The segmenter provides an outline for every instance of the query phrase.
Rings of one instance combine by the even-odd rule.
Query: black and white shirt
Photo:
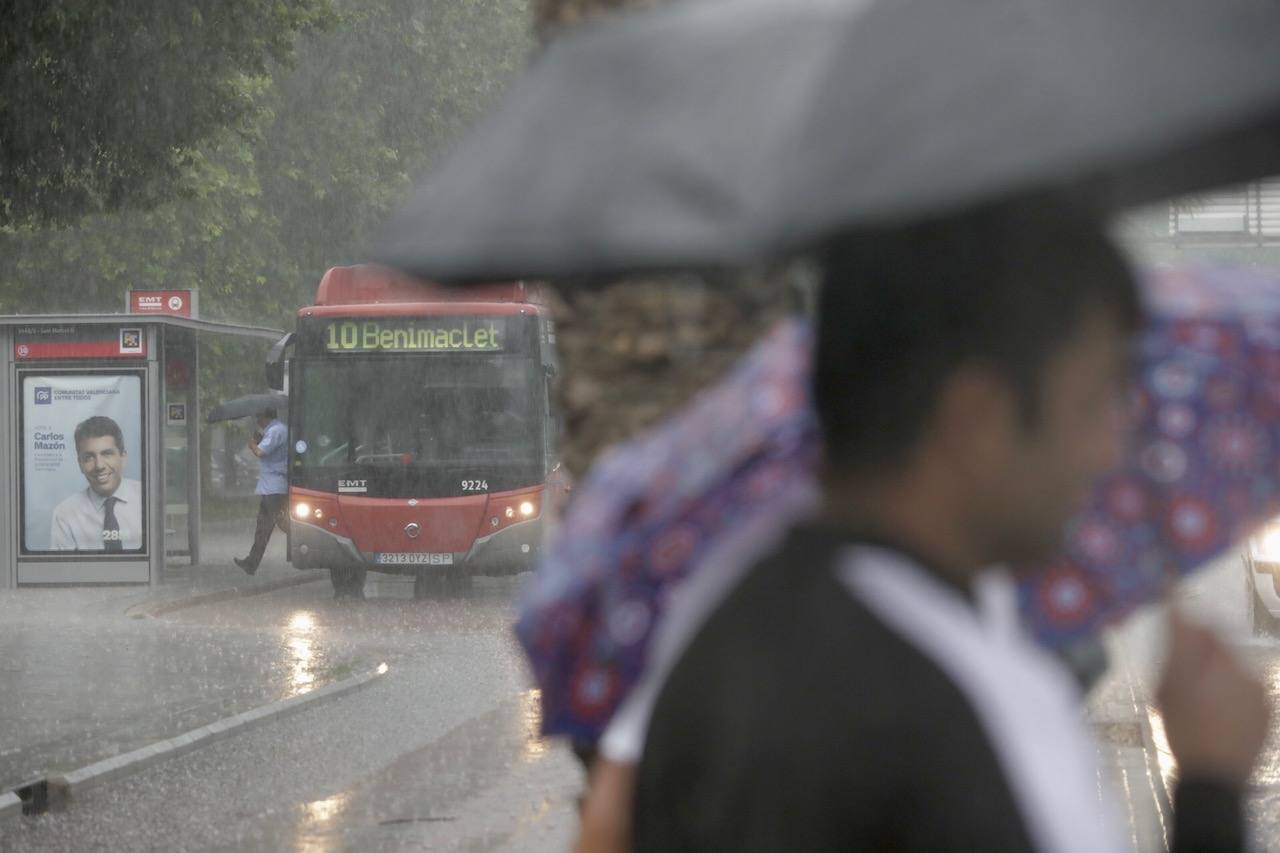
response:
[[[637,851],[1026,851],[1106,853],[1126,849],[1125,838],[1098,796],[1094,751],[1083,721],[1078,687],[1063,666],[1022,633],[1014,589],[1008,578],[992,572],[962,591],[895,549],[873,546],[815,526],[795,530],[779,552],[761,562],[710,617],[671,674],[654,709],[637,783],[634,838]],[[1216,786],[1191,783],[1179,790],[1174,850],[1237,850],[1242,845],[1238,798]]]

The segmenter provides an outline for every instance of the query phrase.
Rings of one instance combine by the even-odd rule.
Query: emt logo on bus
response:
[[[357,321],[353,320],[335,321],[328,324],[325,334],[325,350],[333,352],[437,352],[460,351],[502,351],[502,346],[498,326],[492,322],[479,321],[474,318],[420,318],[407,317]]]

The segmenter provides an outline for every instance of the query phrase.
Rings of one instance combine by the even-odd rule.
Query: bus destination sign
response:
[[[493,318],[471,317],[386,317],[388,318],[335,320],[328,323],[323,334],[323,345],[326,352],[363,353],[500,352],[503,348],[502,330]]]

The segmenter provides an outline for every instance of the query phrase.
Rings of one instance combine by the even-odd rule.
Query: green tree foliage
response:
[[[0,225],[72,223],[88,213],[154,205],[191,189],[185,182],[195,147],[220,130],[245,128],[254,116],[254,82],[268,73],[269,64],[291,61],[296,34],[332,24],[331,0],[94,0],[9,0],[0,30]]]
[[[290,284],[289,305],[308,302],[323,271],[334,264],[359,262],[372,232],[406,198],[413,185],[525,63],[530,40],[524,0],[362,0],[343,10],[343,26],[311,40],[294,73],[277,76],[271,122],[264,122],[265,143],[255,153],[266,208],[274,218],[282,251],[267,276],[270,282]]]
[[[0,313],[119,311],[129,288],[199,287],[202,312],[208,317],[288,328],[295,308],[310,301],[321,273],[329,266],[357,262],[374,228],[405,198],[414,182],[524,63],[530,40],[524,0],[346,0],[337,4],[336,25],[300,38],[291,65],[270,64],[265,75],[241,79],[241,93],[251,106],[249,121],[211,133],[182,157],[183,196],[146,209],[91,215],[69,228],[0,228]]]

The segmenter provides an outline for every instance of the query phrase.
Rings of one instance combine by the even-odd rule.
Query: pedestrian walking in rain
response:
[[[258,415],[256,421],[260,435],[249,441],[248,448],[259,460],[259,474],[255,492],[260,499],[253,544],[247,557],[234,559],[235,564],[250,575],[256,574],[274,527],[278,525],[282,531],[286,530],[284,513],[287,500],[287,453],[288,429],[278,418],[275,407],[266,407]]]
[[[1035,644],[1019,625],[1015,587],[999,566],[1042,560],[1061,544],[1064,523],[1099,476],[1120,459],[1130,337],[1140,319],[1136,290],[1124,262],[1094,221],[1055,205],[999,208],[836,240],[827,251],[815,367],[815,402],[826,438],[823,504],[816,522],[801,525],[716,609],[675,666],[655,706],[637,779],[633,835],[637,850],[979,850],[1104,851],[1124,849],[1125,839],[1099,799],[1093,747],[1080,716],[1080,692],[1060,663]],[[1265,737],[1268,712],[1262,692],[1214,636],[1175,617],[1160,696],[1166,730],[1181,772],[1175,797],[1174,850],[1240,850],[1244,843],[1239,797]]]

